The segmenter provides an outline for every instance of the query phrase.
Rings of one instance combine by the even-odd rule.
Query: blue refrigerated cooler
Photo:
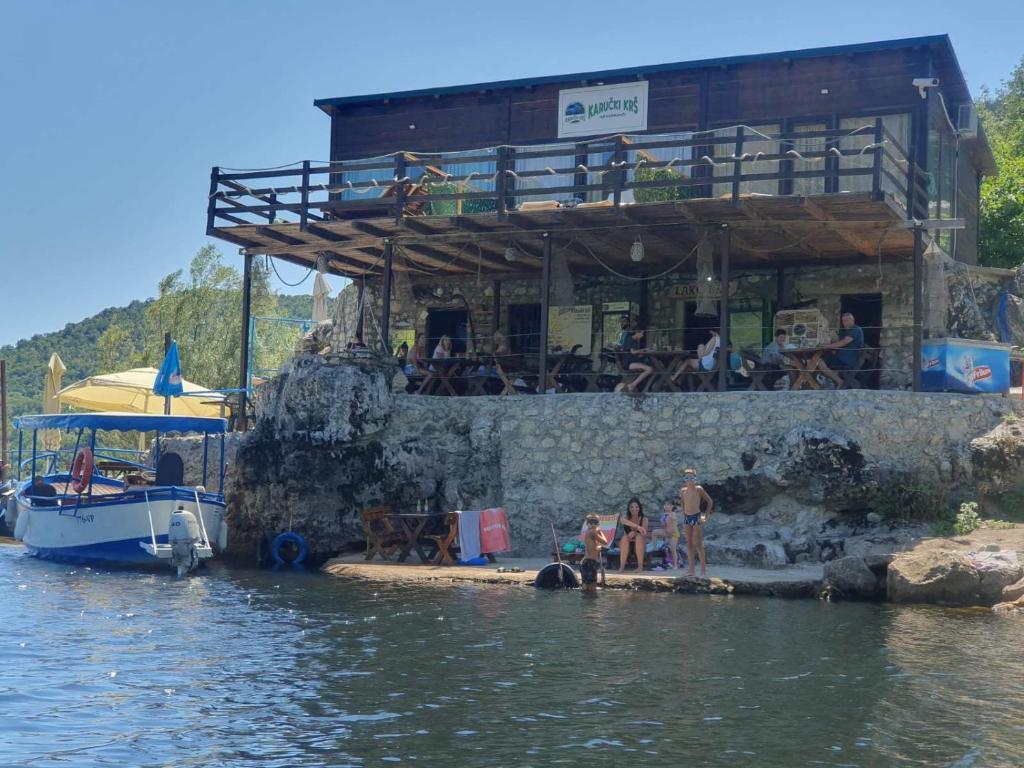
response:
[[[1010,345],[966,339],[945,338],[924,340],[922,344],[922,390],[927,391],[950,391],[968,393],[1007,393],[1010,385]]]

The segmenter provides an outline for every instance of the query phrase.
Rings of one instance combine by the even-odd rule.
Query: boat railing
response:
[[[204,544],[209,544],[209,540],[205,524],[204,517],[199,497],[198,489],[195,489],[194,493],[197,511],[199,518],[200,526],[202,531]]]
[[[144,493],[146,504],[149,523],[151,534],[151,540],[154,551],[156,551],[157,543],[151,509],[148,489]]]

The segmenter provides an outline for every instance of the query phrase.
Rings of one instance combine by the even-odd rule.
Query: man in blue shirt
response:
[[[825,346],[830,350],[819,361],[818,368],[822,373],[836,383],[837,388],[842,388],[843,382],[841,378],[835,371],[842,370],[855,370],[860,363],[860,358],[864,343],[863,329],[856,325],[854,316],[850,313],[844,313],[841,318],[842,328],[839,333],[837,340]]]

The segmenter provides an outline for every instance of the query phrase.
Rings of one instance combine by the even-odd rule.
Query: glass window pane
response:
[[[839,149],[844,151],[853,150],[861,150],[873,143],[875,117],[858,117],[854,118],[842,118],[838,127],[847,134],[860,129],[856,134],[842,136],[838,142]],[[868,173],[856,175],[839,176],[838,189],[841,192],[870,192],[872,188],[872,175]],[[871,169],[873,162],[873,155],[868,153],[839,158],[839,169]]]
[[[763,124],[744,127],[744,142],[742,152],[754,157],[759,153],[767,155],[780,154],[781,143],[776,137],[781,127],[777,124]],[[717,178],[732,177],[735,168],[732,158],[735,152],[735,145],[730,143],[721,143],[714,146],[714,157],[717,164],[713,169],[713,175]],[[778,195],[779,191],[779,183],[777,179],[741,182],[740,194]],[[744,175],[774,173],[779,171],[779,161],[749,160],[742,163],[741,170]],[[731,182],[727,183],[714,183],[713,188],[713,196],[731,195]],[[716,138],[736,136],[737,128],[716,129],[713,134]]]
[[[514,177],[516,190],[529,190],[535,194],[515,196],[516,206],[527,201],[532,202],[554,200],[562,202],[572,200],[574,195],[570,192],[543,194],[545,188],[565,187],[574,185],[575,169],[575,144],[555,144],[516,147],[519,152],[534,152],[550,150],[561,150],[562,154],[539,157],[514,157],[514,169],[517,174],[533,171],[544,171],[537,175]]]
[[[425,166],[427,179],[426,186],[429,192],[436,194],[449,194],[459,192],[493,192],[495,188],[496,159],[497,150],[493,148],[443,153],[436,162],[432,161]],[[456,215],[494,211],[498,207],[496,198],[485,197],[462,200],[440,200],[431,202],[426,213],[430,215]],[[482,156],[496,158],[491,160],[481,160],[470,162],[460,162],[460,158],[480,157]],[[457,180],[446,180],[445,175],[455,177]]]
[[[646,182],[655,181],[669,183],[677,179],[684,180],[691,178],[692,167],[679,164],[693,158],[693,146],[681,144],[693,138],[693,132],[678,132],[676,133],[628,137],[631,142],[654,141],[679,141],[679,145],[674,146],[627,150],[627,161],[631,164],[644,163],[630,170],[627,176],[627,182]],[[663,188],[633,189],[633,200],[638,203],[657,202],[694,197],[695,187],[673,186]],[[668,164],[667,168],[659,164]]]
[[[797,172],[814,173],[814,176],[793,179],[792,186],[792,194],[803,196],[823,194],[825,190],[825,157],[804,159],[794,158],[792,162],[792,171]],[[809,138],[796,138],[789,143],[794,150],[802,155],[813,152],[826,152],[826,137],[811,137]],[[822,131],[827,130],[827,124],[823,123],[801,123],[794,125],[794,133]]]

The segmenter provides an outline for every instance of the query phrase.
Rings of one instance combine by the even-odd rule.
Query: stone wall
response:
[[[516,553],[536,555],[550,551],[550,519],[564,536],[576,532],[585,513],[620,511],[634,494],[656,515],[663,500],[676,496],[682,466],[695,466],[722,513],[708,530],[713,562],[744,562],[751,548],[733,542],[745,530],[763,537],[759,565],[836,556],[842,547],[824,540],[824,533],[858,535],[868,501],[881,485],[911,481],[971,495],[980,478],[971,459],[970,442],[998,427],[1019,403],[1001,398],[877,391],[665,394],[634,397],[614,394],[457,398],[392,395],[388,385],[396,367],[383,361],[332,364],[317,356],[293,359],[281,377],[268,385],[257,404],[257,429],[242,440],[228,485],[233,547],[249,550],[259,539],[290,528],[305,534],[319,552],[334,552],[361,539],[358,510],[378,503],[409,510],[426,498],[434,510],[501,505],[508,509]]]

